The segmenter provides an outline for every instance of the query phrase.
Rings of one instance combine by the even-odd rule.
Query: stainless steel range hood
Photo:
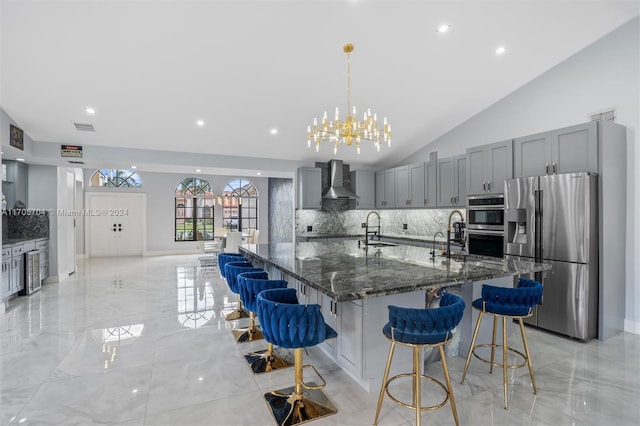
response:
[[[331,160],[329,163],[329,183],[330,187],[322,197],[326,199],[356,199],[359,197],[343,186],[344,181],[343,178],[343,162],[340,160]]]

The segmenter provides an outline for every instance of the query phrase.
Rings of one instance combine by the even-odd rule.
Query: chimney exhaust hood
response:
[[[329,165],[329,184],[330,186],[323,196],[324,199],[358,199],[357,195],[347,189],[343,185],[343,162],[340,160],[330,160]]]

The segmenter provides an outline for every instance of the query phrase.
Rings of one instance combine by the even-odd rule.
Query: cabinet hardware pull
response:
[[[553,174],[556,174],[557,172],[557,170],[556,163],[553,163]]]
[[[491,191],[491,183],[489,180],[487,183],[487,191]]]
[[[546,174],[549,174],[549,165],[547,162],[546,167]]]

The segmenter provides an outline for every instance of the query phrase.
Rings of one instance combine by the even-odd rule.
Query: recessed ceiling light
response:
[[[437,28],[437,32],[440,33],[444,33],[448,31],[451,27],[451,25],[447,24],[442,24]]]
[[[261,172],[257,172],[256,175],[260,176],[261,174]]]
[[[130,167],[133,169],[137,169],[137,166],[133,165]]]
[[[204,124],[204,120],[197,120],[196,123],[198,127],[204,127],[205,123]]]
[[[270,130],[270,134],[273,135],[277,135],[278,133],[278,132],[277,128],[273,128]]]
[[[196,169],[195,171],[199,173],[201,172],[201,169]]]
[[[503,46],[500,46],[495,49],[495,53],[498,55],[501,55],[505,53],[507,49]]]
[[[16,161],[24,162],[26,160],[23,158],[16,158]]]
[[[94,108],[92,107],[87,107],[86,106],[85,111],[88,115],[95,115],[96,112]]]

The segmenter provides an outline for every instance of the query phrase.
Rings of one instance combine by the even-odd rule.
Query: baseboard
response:
[[[624,331],[627,332],[634,334],[640,335],[640,322],[636,322],[629,320],[625,319],[624,324]]]

